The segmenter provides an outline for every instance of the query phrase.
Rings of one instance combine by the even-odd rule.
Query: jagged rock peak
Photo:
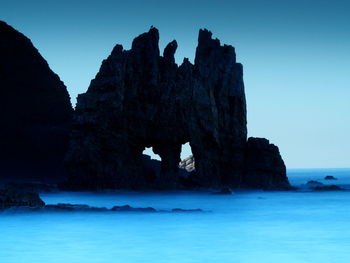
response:
[[[119,44],[116,44],[111,53],[111,56],[116,56],[120,55],[123,51],[123,46]]]
[[[164,59],[168,60],[171,63],[175,63],[175,60],[174,55],[178,46],[176,40],[174,40],[168,44],[165,48],[163,54]]]
[[[211,46],[220,47],[220,40],[216,38],[217,39],[213,39],[212,36],[212,32],[207,29],[201,29],[199,30],[198,39],[198,45],[201,46],[201,45],[206,46]]]
[[[131,50],[137,50],[141,48],[147,48],[153,50],[157,50],[159,56],[159,49],[158,45],[159,41],[159,33],[158,29],[152,26],[149,31],[140,35],[133,40]]]
[[[221,45],[220,40],[212,38],[212,34],[209,30],[205,29],[200,29],[198,39],[198,44],[196,52],[195,64],[206,63],[214,59],[218,59],[222,60],[224,58],[225,62],[230,64],[232,63],[236,63],[236,56],[234,47],[230,45]]]

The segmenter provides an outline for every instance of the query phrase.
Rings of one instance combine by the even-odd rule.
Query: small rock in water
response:
[[[108,211],[108,209],[104,207],[93,207],[88,205],[82,204],[73,204],[61,203],[57,203],[59,204],[51,205],[47,205],[43,208],[46,210],[65,211],[86,211],[101,212]]]
[[[111,211],[123,211],[123,212],[128,211],[135,212],[133,211],[140,212],[156,212],[157,210],[155,208],[151,207],[139,208],[135,208],[128,205],[123,205],[125,206],[116,206],[112,207]]]
[[[335,178],[335,177],[331,175],[327,175],[327,177],[326,175],[324,179],[327,180],[337,180],[337,178]]]
[[[311,180],[306,183],[309,185],[323,185],[323,183],[313,180]]]
[[[346,190],[336,185],[326,185],[324,186],[317,186],[313,188],[314,190],[319,191],[333,191]]]
[[[216,194],[225,195],[229,195],[233,194],[233,192],[230,188],[226,187],[222,188],[220,191],[213,193]]]
[[[170,211],[175,212],[203,212],[203,210],[201,209],[185,209],[179,208],[175,208]]]

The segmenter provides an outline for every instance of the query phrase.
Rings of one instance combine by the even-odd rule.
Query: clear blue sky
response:
[[[120,43],[128,50],[133,38],[153,25],[160,30],[160,45],[162,49],[168,41],[176,39],[179,45],[176,57],[177,62],[181,62],[183,57],[188,57],[193,61],[199,28],[207,28],[224,43],[235,45],[238,59],[244,66],[244,75],[248,107],[248,124],[249,136],[266,137],[279,146],[288,168],[350,167],[350,1],[297,0],[289,1],[280,0],[204,1],[183,0],[171,1],[136,0],[116,1],[63,0],[59,1],[41,0],[22,1],[16,0],[0,0],[0,19],[5,21],[29,37],[54,70],[66,84],[71,95],[73,104],[78,93],[83,93],[99,69],[102,59],[106,58],[115,44]],[[185,149],[184,155],[188,154],[189,149]]]

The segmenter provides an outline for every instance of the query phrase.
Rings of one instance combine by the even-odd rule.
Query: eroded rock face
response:
[[[71,120],[73,111],[66,87],[56,74],[50,69],[47,63],[28,38],[0,20],[0,121],[1,125],[0,134],[0,177],[22,177],[29,176],[38,177],[62,176],[64,155],[67,150]]]
[[[240,187],[264,189],[269,190],[282,190],[291,189],[289,181],[286,175],[286,168],[283,160],[279,152],[278,147],[270,143],[267,139],[250,137],[246,143],[244,156],[245,162],[243,175],[241,179]],[[181,161],[179,167],[195,175],[196,167],[194,157],[191,155]],[[220,191],[225,193],[230,191],[225,187]],[[319,182],[311,181],[307,184],[315,184]]]
[[[207,30],[200,30],[194,66],[186,58],[180,66],[175,63],[174,54],[177,47],[176,41],[169,42],[161,57],[158,45],[159,35],[157,28],[153,28],[134,39],[131,50],[123,50],[122,45],[116,45],[111,54],[103,63],[96,77],[92,80],[87,92],[78,96],[71,142],[66,163],[70,176],[67,186],[77,189],[121,188],[126,189],[173,188],[179,187],[178,172],[180,159],[181,145],[189,141],[196,163],[196,170],[190,181],[202,187],[240,186],[246,171],[246,151],[247,147],[246,106],[242,65],[237,62],[234,47],[227,45],[221,46],[219,39],[212,39],[212,34]],[[141,154],[146,147],[153,147],[153,151],[162,158],[160,173],[150,177],[144,171],[144,159]]]

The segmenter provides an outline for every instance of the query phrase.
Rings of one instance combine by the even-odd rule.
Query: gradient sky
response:
[[[350,167],[350,1],[297,0],[289,1],[278,0],[206,1],[181,0],[175,1],[136,0],[120,1],[97,1],[81,0],[39,1],[0,0],[0,19],[5,21],[29,37],[52,68],[66,84],[74,104],[77,94],[85,92],[91,80],[97,72],[103,59],[107,57],[115,44],[119,43],[129,50],[133,37],[147,31],[152,24],[160,30],[160,49],[175,38],[180,44],[175,58],[179,64],[185,56],[193,62],[197,41],[198,29],[207,27],[221,42],[235,46],[238,62],[243,62],[248,111],[248,136],[265,137],[278,146],[288,168],[317,168]],[[185,148],[184,155],[189,154],[189,149]]]

